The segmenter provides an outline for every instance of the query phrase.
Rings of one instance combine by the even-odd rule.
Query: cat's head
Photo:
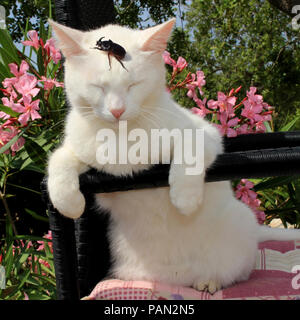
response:
[[[151,105],[165,90],[165,69],[162,56],[176,19],[173,19],[160,25],[143,30],[135,30],[117,25],[108,25],[96,30],[85,32],[80,31],[49,21],[55,33],[58,46],[65,57],[65,85],[67,94],[72,106],[80,111],[86,117],[96,117],[115,124],[120,120],[129,120],[138,116],[142,112],[143,104]],[[102,41],[111,40],[125,49],[126,54],[121,63],[111,54],[111,69],[109,64],[108,51],[95,49],[97,41],[103,37]]]

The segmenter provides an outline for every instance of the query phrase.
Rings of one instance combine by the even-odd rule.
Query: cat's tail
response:
[[[284,241],[295,240],[300,240],[300,229],[291,229],[273,228],[266,226],[259,226],[258,233],[258,238],[259,242],[270,240]]]

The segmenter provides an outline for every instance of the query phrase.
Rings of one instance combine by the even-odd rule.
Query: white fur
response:
[[[82,214],[85,204],[83,197],[79,190],[78,175],[86,170],[89,166],[117,175],[126,175],[148,168],[148,165],[100,165],[96,159],[96,151],[100,144],[96,139],[97,131],[102,128],[112,128],[118,136],[118,122],[111,113],[109,109],[126,109],[119,120],[128,120],[128,130],[135,128],[144,128],[148,133],[151,128],[203,128],[205,132],[205,168],[209,167],[222,150],[221,138],[217,130],[209,123],[176,104],[165,90],[165,70],[161,55],[174,21],[170,21],[162,25],[142,32],[114,25],[107,26],[97,30],[85,33],[69,29],[52,22],[53,29],[57,35],[61,49],[66,56],[65,71],[65,82],[67,95],[72,107],[66,121],[64,142],[51,156],[49,162],[49,179],[48,186],[50,197],[55,207],[63,214],[72,218],[77,218]],[[171,163],[169,179],[170,187],[103,194],[97,194],[96,199],[100,206],[111,210],[112,224],[109,233],[114,264],[110,275],[126,280],[147,280],[162,281],[179,285],[192,286],[199,290],[208,290],[212,292],[238,281],[247,279],[255,262],[258,241],[264,237],[252,211],[247,206],[235,199],[229,182],[204,183],[204,175],[194,176],[185,175],[185,166]],[[105,36],[105,40],[111,39],[125,48],[127,53],[123,61],[128,73],[116,59],[112,57],[112,67],[110,71],[106,53],[92,48],[101,36]],[[299,231],[278,235],[268,231],[269,238],[291,239],[299,237]],[[156,53],[154,47],[159,41],[160,45]]]

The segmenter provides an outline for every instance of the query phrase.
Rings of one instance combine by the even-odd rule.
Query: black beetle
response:
[[[121,60],[125,58],[126,53],[125,49],[121,46],[119,44],[115,43],[111,40],[102,41],[103,38],[105,38],[105,37],[101,37],[96,43],[96,47],[93,48],[98,50],[105,51],[108,53],[108,57],[110,69],[111,69],[111,64],[110,55],[113,55],[120,63],[125,70],[127,70]]]

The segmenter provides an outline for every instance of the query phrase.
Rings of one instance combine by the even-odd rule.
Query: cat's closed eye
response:
[[[91,86],[93,86],[95,88],[100,89],[104,94],[106,90],[105,91],[105,86],[104,85],[96,84],[91,84]]]
[[[140,84],[141,84],[142,81],[137,81],[139,82],[135,82],[129,85],[127,89],[128,91],[132,88],[138,86]]]

